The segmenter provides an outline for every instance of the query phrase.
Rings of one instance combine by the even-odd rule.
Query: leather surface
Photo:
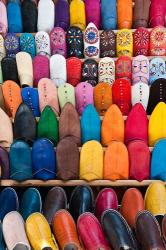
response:
[[[1,2],[0,5],[1,22],[1,26],[0,31],[3,36],[5,36],[7,32],[8,26],[7,14],[6,7],[4,2]]]
[[[19,209],[20,213],[25,221],[31,214],[37,212],[41,212],[42,208],[42,203],[41,196],[39,192],[36,188],[28,188],[23,194],[23,196],[22,196]]]
[[[80,155],[80,171],[79,176],[80,174],[80,179],[86,180],[87,181],[91,181],[99,179],[103,179],[103,149],[100,143],[96,141],[87,141],[82,147]]]
[[[149,97],[149,93],[150,89],[148,85],[147,84],[142,82],[140,82],[136,83],[136,84],[132,86],[131,92],[132,98],[132,106],[133,106],[137,103],[141,103],[146,111],[146,109],[147,109]]]
[[[63,209],[55,213],[52,223],[53,231],[56,238],[61,249],[65,249],[66,250],[71,249],[76,250],[81,250],[82,248],[79,241],[76,227],[75,223],[72,217],[67,210],[63,210]],[[64,228],[66,229],[64,232]]]
[[[136,220],[136,234],[139,241],[142,249],[153,249],[164,250],[165,248],[162,242],[161,232],[160,227],[156,219],[152,215],[150,212],[146,211],[143,211],[139,213]]]
[[[7,113],[10,117],[14,118],[17,110],[22,101],[21,92],[21,90],[19,86],[13,81],[7,80],[9,81],[5,81],[2,86],[2,90],[4,98],[5,105]]]
[[[4,44],[4,39],[2,35],[0,35],[0,61],[2,61],[2,59],[6,56],[6,52]]]
[[[113,103],[117,105],[120,109],[123,115],[128,115],[130,111],[131,107],[131,85],[129,81],[125,79],[118,79],[113,83],[112,90],[112,97]]]
[[[54,28],[55,16],[55,6],[53,2],[54,1],[48,0],[40,0],[38,4],[38,12],[37,27],[38,31],[44,31],[48,33],[48,35],[53,28]],[[43,22],[43,16],[46,15],[46,17]],[[48,17],[49,15],[49,19]]]
[[[21,8],[19,3],[13,2],[8,2],[7,6],[7,10],[8,26],[8,32],[13,33],[22,33],[23,31],[22,23]]]
[[[85,5],[86,19],[86,23],[87,25],[91,22],[95,24],[98,29],[100,28],[101,24],[100,16],[101,18],[100,9],[100,0],[90,0],[92,1],[85,0]]]
[[[129,176],[131,180],[136,180],[141,181],[150,179],[150,162],[151,158],[150,151],[147,145],[144,141],[138,140],[134,140],[136,141],[131,141],[128,145],[127,150],[128,148],[129,159],[129,163],[130,167],[129,172]]]
[[[166,240],[166,216],[164,216],[162,223],[162,232],[165,242]]]
[[[136,250],[138,249],[133,233],[125,220],[120,214],[120,213],[114,210],[110,209],[111,210],[108,210],[103,213],[101,221],[102,221],[102,227],[104,231],[110,245],[112,249],[118,250],[121,249],[127,249]]]
[[[0,222],[0,248],[1,250],[5,250],[6,248],[6,247],[3,235],[2,226],[2,222]]]
[[[10,164],[10,178],[17,181],[23,181],[28,179],[32,179],[32,163],[31,154],[31,150],[29,146],[26,142],[19,140],[17,140],[13,142],[10,148],[9,154]]]
[[[13,82],[19,83],[18,76],[18,74],[16,62],[15,58],[9,57],[4,57],[1,62],[2,72],[3,77],[3,81],[10,80],[15,81]]]
[[[86,18],[85,7],[85,3],[81,0],[82,1],[78,0],[75,0],[70,3],[70,26],[74,26],[78,27],[82,30],[84,30],[86,26]]]
[[[29,250],[31,249],[26,235],[23,218],[22,217],[17,211],[13,211],[9,213],[8,213],[3,220],[3,233],[7,247],[10,250],[14,249],[16,247],[17,249],[17,245],[21,244],[20,243]],[[13,233],[14,230],[14,235]]]
[[[136,225],[135,224],[136,217],[138,213],[139,212],[144,210],[144,202],[143,197],[141,193],[138,189],[134,188],[128,188],[130,189],[126,190],[123,196],[122,201],[122,205],[120,211],[123,216],[124,217],[131,228],[135,228]]]
[[[25,227],[26,229],[26,233],[30,242],[31,246],[36,250],[47,249],[58,250],[58,247],[51,233],[51,230],[49,225],[47,221],[44,216],[40,213],[34,213],[30,215],[26,221]]]
[[[45,78],[44,78],[40,80],[38,84],[39,102],[40,111],[42,112],[43,110],[47,105],[51,107],[54,111],[57,116],[59,115],[59,107],[58,96],[57,89],[52,80]]]
[[[126,121],[125,132],[125,142],[127,145],[130,141],[135,140],[137,139],[142,140],[147,144],[148,144],[148,120],[146,112],[142,105],[139,103],[138,103],[134,105],[128,116]]]
[[[87,105],[92,104],[92,105],[94,104],[93,89],[92,85],[87,82],[81,82],[76,86],[75,90],[76,104],[76,106],[77,110],[80,115],[82,114],[84,110]]]
[[[101,249],[106,250],[110,249],[110,248],[107,241],[106,240],[100,224],[96,217],[91,213],[87,212],[81,215],[80,216],[77,223],[77,226],[80,237],[86,248],[87,249]]]
[[[129,178],[129,163],[128,152],[126,146],[122,142],[114,141],[107,147],[104,158],[104,179],[107,180],[114,180],[112,181],[119,180],[124,180]]]
[[[100,135],[101,127],[101,123],[99,115],[94,107],[94,106],[89,104],[89,105],[86,106],[82,114],[81,119],[81,136],[82,144],[83,144],[88,141],[92,140],[96,140],[96,141],[100,142]]]
[[[95,212],[96,216],[99,220],[100,222],[103,212],[104,212],[109,209],[119,210],[118,209],[118,198],[115,192],[112,188],[103,188],[98,194],[97,199],[96,197],[95,208]]]
[[[107,83],[98,83],[94,88],[94,105],[99,114],[99,115],[103,116],[111,105],[112,105],[112,87]]]
[[[147,113],[150,115],[151,114],[158,103],[161,102],[161,101],[166,103],[166,79],[164,79],[160,78],[160,79],[155,80],[151,86],[150,90],[150,94],[149,99]]]
[[[55,25],[56,27],[60,27],[64,29],[66,32],[66,30],[69,26],[70,20],[69,7],[69,3],[67,1],[63,0],[59,0],[56,2],[55,15]]]
[[[0,108],[0,120],[2,121],[4,121],[0,123],[0,132],[1,136],[0,141],[0,146],[4,147],[4,148],[8,149],[13,141],[13,134],[12,123],[10,119],[6,113]]]
[[[117,25],[117,11],[116,0],[111,1],[107,0],[102,0],[101,3],[101,12],[102,26],[104,30],[111,30],[111,29],[115,30]]]
[[[36,117],[40,117],[39,103],[39,99],[38,90],[35,88],[30,87],[26,87],[22,89],[21,93],[23,101],[32,111],[34,116]]]
[[[37,31],[37,7],[35,3],[33,2],[35,1],[24,0],[21,6],[22,17],[23,21],[23,28],[24,32],[28,32],[32,33]]]
[[[75,187],[71,194],[69,205],[69,210],[72,216],[77,223],[77,221],[78,217],[86,212],[92,212],[93,210],[93,205],[94,199],[93,192],[91,188],[92,187],[86,186],[79,186]]]
[[[66,83],[67,79],[67,72],[66,65],[66,61],[65,57],[59,54],[54,54],[56,55],[52,55],[50,59],[50,77],[52,81],[53,79],[53,81],[56,86],[57,87],[61,86],[61,85]]]
[[[57,175],[58,179],[67,180],[71,180],[78,179],[79,175],[79,149],[77,145],[70,137],[65,137],[67,138],[63,138],[58,144],[56,150],[57,169]]]
[[[158,140],[166,137],[166,132],[165,125],[164,125],[166,121],[166,104],[163,102],[159,102],[153,111],[150,117],[149,122],[148,134],[149,140],[149,146],[154,146],[155,144]]]
[[[2,147],[0,147],[0,165],[1,179],[9,179],[10,174],[9,159],[8,151],[6,150]]]
[[[67,82],[74,86],[74,87],[78,85],[77,84],[81,82],[81,77],[82,63],[80,59],[75,57],[72,57],[68,58],[66,63],[67,69]]]
[[[165,155],[166,151],[165,148],[166,144],[166,140],[164,139],[158,140],[154,147],[152,152],[151,165],[151,179],[157,179],[165,181],[166,179],[165,162]]]
[[[21,86],[23,87],[28,86],[33,86],[33,68],[32,59],[30,55],[26,52],[20,52],[16,54],[16,60],[18,72],[18,74]]]
[[[117,105],[114,104],[110,106],[110,107],[105,114],[102,122],[101,131],[102,144],[105,146],[107,146],[113,141],[119,141],[124,142],[124,120],[121,112]]]
[[[133,17],[134,21],[133,26],[134,28],[145,27],[145,28],[148,27],[149,15],[149,10],[151,2],[150,0],[136,0],[135,3]]]
[[[38,123],[37,134],[38,138],[46,138],[50,140],[56,145],[58,142],[58,121],[56,116],[53,110],[50,106],[46,106],[43,111],[42,110],[41,116]]]
[[[122,29],[126,28],[127,29],[131,29],[132,25],[132,19],[133,15],[132,10],[132,0],[118,0],[117,3],[117,7],[118,23],[118,29]]]
[[[36,179],[44,180],[48,180],[55,179],[56,173],[56,164],[55,153],[53,144],[50,140],[43,138],[37,140],[33,143],[32,150],[32,159],[33,177]]]
[[[0,194],[0,200],[1,204],[0,213],[0,219],[2,222],[4,218],[9,212],[18,210],[19,205],[18,200],[17,194],[13,188],[8,187],[4,189],[3,189]]]
[[[36,120],[32,112],[28,106],[26,104],[22,103],[17,110],[15,117],[14,124],[14,138],[16,139],[20,139],[24,140],[28,142],[32,142],[35,139],[36,135]],[[28,125],[31,124],[31,126]]]
[[[81,144],[81,136],[80,121],[79,116],[73,105],[69,103],[67,103],[62,110],[59,121],[59,139],[61,140],[66,137],[70,136],[73,140],[78,146]]]
[[[151,3],[150,9],[149,24],[151,28],[152,26],[152,28],[160,25],[163,26],[164,26],[165,22],[165,18],[166,4],[164,0],[159,1],[155,0],[153,0]]]
[[[66,103],[71,103],[75,108],[75,90],[74,86],[70,85],[72,84],[64,83],[66,84],[61,84],[63,85],[59,86],[58,91],[58,97],[59,103],[61,110],[62,110]]]
[[[67,199],[65,191],[60,187],[52,187],[54,188],[50,189],[44,201],[43,207],[43,211],[44,215],[50,225],[52,222],[52,220],[55,213],[61,209],[66,209],[67,207]]]
[[[4,100],[3,92],[2,89],[2,85],[0,85],[0,108],[5,111],[6,111]]]
[[[49,59],[48,60],[47,56],[42,55],[38,55],[33,58],[33,80],[34,78],[33,86],[37,88],[38,86],[39,81],[43,78],[50,78],[50,74]]]
[[[164,184],[161,182],[157,181],[153,183],[147,188],[146,193],[144,199],[145,205],[145,209],[152,213],[154,216],[161,215],[165,215],[166,213],[166,190]]]

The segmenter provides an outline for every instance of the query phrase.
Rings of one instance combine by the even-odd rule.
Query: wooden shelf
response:
[[[28,180],[23,182],[19,182],[11,180],[1,180],[0,182],[0,186],[5,187],[9,186],[14,187],[22,187],[39,186],[43,187],[50,186],[75,186],[82,185],[97,186],[101,186],[120,187],[132,187],[130,186],[138,187],[147,186],[156,181],[157,180],[147,180],[140,182],[139,182],[135,180],[120,180],[116,181],[104,180],[97,180],[89,182],[82,180],[72,180],[68,181],[56,180],[43,181],[39,180]],[[166,185],[166,182],[163,183]]]

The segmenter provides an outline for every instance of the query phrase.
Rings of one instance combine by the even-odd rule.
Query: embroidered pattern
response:
[[[86,56],[90,57],[97,56],[99,52],[99,49],[97,47],[93,46],[88,46],[85,50],[85,52]]]
[[[92,44],[97,43],[99,39],[99,35],[98,30],[94,27],[91,27],[87,28],[84,35],[85,37],[85,42],[89,44]]]
[[[57,46],[59,45],[63,45],[65,42],[65,34],[60,30],[55,30],[57,31],[52,32],[50,38],[52,43]]]
[[[110,31],[106,32],[108,31],[104,32],[106,31],[102,32],[100,36],[101,42],[101,43],[104,47],[109,46],[114,46],[115,44],[115,35],[113,31]]]
[[[98,74],[98,70],[97,63],[95,62],[89,61],[89,59],[87,63],[86,60],[83,66],[82,76],[83,80],[83,81],[87,81],[93,86],[95,86],[97,83]]]
[[[20,52],[19,51],[19,41],[18,37],[17,37],[13,34],[8,34],[5,38],[5,40],[4,44],[7,51],[7,55],[10,57],[15,57],[16,53]]]
[[[48,37],[44,34],[42,34],[37,36],[36,35],[35,39],[37,50],[40,52],[47,51],[47,49],[49,46],[49,42]]]
[[[99,81],[102,82],[107,82],[112,84],[114,82],[115,78],[115,66],[114,62],[111,61],[105,62],[101,60],[101,62],[99,64]]]
[[[165,55],[166,49],[166,29],[161,27],[156,27],[158,28],[154,28],[151,33],[150,37],[150,41],[151,55]]]
[[[83,34],[81,30],[77,27],[72,27],[68,29],[67,35],[67,39],[68,55],[71,56],[76,56],[80,58],[84,57],[83,56]]]
[[[24,51],[29,53],[33,56],[35,56],[35,46],[34,39],[32,35],[23,34],[20,38],[20,43],[21,51]]]
[[[131,38],[131,34],[126,31],[124,31],[120,33],[119,34],[117,38],[117,41],[118,45],[123,47],[127,46],[132,42]]]
[[[140,47],[143,46],[147,46],[148,43],[149,45],[149,35],[148,31],[143,30],[141,31],[138,30],[138,31],[134,33],[134,41],[135,45]]]
[[[100,35],[100,45],[101,53],[101,57],[115,57],[116,53],[116,37],[114,32],[110,30],[108,31],[103,31]]]

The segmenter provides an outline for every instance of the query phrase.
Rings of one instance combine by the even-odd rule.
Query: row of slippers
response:
[[[91,105],[86,106],[86,107],[81,118],[81,122],[78,114],[74,106],[70,103],[66,103],[62,110],[59,120],[59,123],[54,111],[50,106],[46,106],[43,110],[40,118],[38,124],[31,110],[25,103],[21,103],[16,111],[13,127],[12,126],[12,122],[8,115],[0,108],[0,120],[4,122],[0,122],[1,140],[1,146],[8,148],[13,141],[13,133],[14,135],[14,139],[23,139],[26,141],[33,141],[36,137],[36,133],[41,137],[45,137],[51,140],[56,145],[58,141],[58,134],[61,139],[68,136],[72,136],[77,145],[79,146],[87,141],[92,140],[102,141],[103,146],[108,146],[111,141],[119,141],[127,143],[135,139],[143,140],[149,146],[153,147],[158,140],[166,137],[164,126],[166,121],[166,104],[163,102],[159,102],[153,111],[148,122],[148,118],[145,110],[140,103],[135,104],[131,110],[125,122],[121,112],[117,105],[114,104],[109,107],[103,118],[102,125],[100,119],[100,118],[95,108]],[[31,126],[28,126],[30,122]]]
[[[40,31],[36,33],[35,38],[32,34],[26,33],[22,34],[20,38],[13,33],[9,33],[3,38],[1,34],[0,37],[1,45],[0,49],[1,53],[1,57],[5,56],[5,55],[13,57],[20,51],[28,52],[32,57],[39,54],[50,56],[56,54],[60,54],[66,57],[77,56],[75,57],[81,58],[86,57],[84,58],[114,57],[123,55],[134,56],[140,55],[151,56],[166,56],[166,28],[161,26],[157,26],[149,32],[147,28],[139,28],[133,33],[130,29],[125,29],[119,30],[116,34],[111,30],[100,32],[93,23],[89,23],[84,33],[77,27],[71,26],[66,33],[63,29],[59,27],[55,27],[49,34],[44,31]]]
[[[146,113],[141,104],[136,104],[131,111],[127,119],[125,124],[121,113],[119,109],[116,105],[112,105],[106,113],[101,126],[100,118],[92,105],[86,107],[80,122],[78,114],[72,104],[68,103],[63,107],[58,126],[58,121],[51,107],[47,106],[43,111],[37,127],[36,121],[31,111],[25,104],[21,104],[17,110],[14,125],[14,131],[12,131],[11,121],[1,108],[0,117],[3,122],[0,127],[1,135],[1,139],[2,175],[2,179],[13,179],[19,181],[35,178],[36,179],[47,180],[56,178],[66,180],[79,179],[83,179],[88,181],[104,179],[116,180],[127,179],[135,179],[139,181],[150,179],[155,179],[166,180],[165,170],[166,140],[161,138],[166,137],[164,128],[166,117],[166,104],[161,102],[156,107],[149,121],[149,126]],[[149,140],[149,145],[154,147],[150,164],[150,152],[148,146],[148,138]],[[10,147],[9,156],[3,147]],[[105,154],[101,145],[107,146]],[[81,153],[79,153],[79,147],[82,143]],[[57,145],[55,156],[54,145]],[[13,133],[15,141],[13,143]],[[32,152],[30,147],[32,144]]]
[[[1,249],[5,249],[5,243],[9,249],[25,249],[30,249],[30,243],[34,250],[43,249],[46,247],[51,247],[51,249],[58,249],[57,242],[61,250],[67,247],[77,248],[81,250],[84,246],[88,250],[101,248],[105,250],[112,249],[118,249],[121,247],[127,247],[134,250],[143,249],[150,249],[155,247],[164,250],[166,237],[166,220],[165,216],[166,210],[166,192],[164,184],[155,181],[147,190],[145,196],[145,202],[140,191],[134,188],[128,189],[124,194],[120,211],[118,211],[118,199],[114,190],[110,188],[105,188],[99,192],[94,205],[94,198],[92,189],[87,186],[78,186],[73,190],[68,207],[67,198],[64,190],[59,187],[55,187],[50,190],[46,197],[42,208],[42,202],[40,194],[38,190],[34,188],[29,188],[24,192],[19,206],[17,194],[12,188],[6,188],[0,194],[0,199],[2,203],[0,214],[2,223],[0,232],[1,236]],[[51,235],[50,225],[52,227],[55,238]],[[11,236],[15,230],[14,238]],[[20,210],[20,214],[16,211]],[[4,236],[5,242],[3,241]]]
[[[43,30],[44,31],[49,32],[55,25],[61,27],[66,30],[70,25],[74,25],[84,30],[89,23],[93,22],[99,30],[101,28],[108,30],[109,29],[117,29],[129,28],[127,29],[142,27],[154,27],[157,25],[165,25],[166,5],[164,0],[157,1],[157,0],[149,1],[151,0],[135,0],[135,5],[133,10],[133,0],[115,0],[111,1],[107,0],[84,0],[86,1],[78,0],[72,0],[70,4],[65,0],[57,0],[55,6],[52,0],[28,1],[29,0],[20,1],[22,0],[12,1],[8,0],[7,7],[3,4],[7,0],[3,0],[0,4],[0,11],[2,18],[1,22],[2,32],[6,33],[7,31],[16,33],[27,32],[34,32]],[[29,15],[29,10],[31,10],[31,15]],[[43,16],[45,17],[43,22]]]
[[[20,52],[16,55],[16,59],[9,57],[4,57],[1,62],[1,82],[8,80],[16,81],[14,82],[19,83],[22,87],[24,85],[38,87],[39,81],[43,78],[51,78],[55,85],[58,87],[66,82],[69,83],[75,87],[78,83],[87,81],[89,83],[94,87],[98,82],[102,82],[109,83],[111,86],[115,80],[122,78],[128,80],[131,85],[135,85],[136,83],[141,82],[147,84],[152,85],[154,81],[160,78],[166,78],[166,67],[165,60],[160,57],[156,57],[150,60],[146,57],[142,55],[136,56],[133,60],[127,56],[121,56],[115,61],[111,58],[107,57],[101,58],[98,64],[95,59],[87,59],[82,63],[81,59],[75,57],[71,57],[66,60],[63,56],[58,54],[54,55],[49,59],[43,55],[39,55],[35,56],[32,60],[28,53],[24,52]]]
[[[81,82],[75,87],[68,83],[62,84],[57,88],[52,80],[43,77],[39,82],[37,89],[32,87],[25,87],[21,89],[19,85],[15,82],[10,80],[5,81],[0,87],[0,107],[7,113],[9,117],[14,118],[19,105],[23,102],[29,106],[35,117],[39,117],[45,107],[50,105],[58,117],[66,103],[69,102],[76,108],[80,116],[88,104],[93,104],[100,116],[103,116],[112,104],[116,104],[124,115],[128,115],[134,105],[138,103],[142,104],[148,115],[151,115],[154,109],[159,102],[166,102],[166,96],[165,92],[166,88],[166,79],[160,78],[154,81],[150,88],[145,82],[139,82],[132,86],[128,80],[119,78],[111,85],[107,83],[99,83],[93,88],[91,84],[87,82]]]

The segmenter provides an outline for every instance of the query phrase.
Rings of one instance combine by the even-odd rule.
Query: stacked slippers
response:
[[[89,23],[93,22],[97,28],[106,30],[113,29],[128,29],[141,27],[148,28],[146,27],[152,28],[158,26],[165,26],[166,5],[164,0],[156,1],[158,0],[135,0],[133,8],[133,0],[114,0],[110,2],[109,0],[96,1],[92,0],[87,1],[79,0],[65,1],[67,0],[58,0],[54,1],[50,0],[32,0],[10,1],[2,0],[0,6],[0,10],[2,18],[1,23],[1,33],[5,34],[8,32],[29,32],[44,31],[48,32],[55,26],[61,27],[66,31],[71,26],[79,27],[83,31]],[[42,19],[43,15],[49,16],[49,18]],[[13,13],[17,13],[17,14],[13,19]]]
[[[54,250],[58,249],[71,248],[83,249],[102,248],[107,250],[123,248],[127,247],[134,250],[152,248],[156,247],[162,250],[165,250],[165,225],[166,221],[165,217],[166,211],[166,190],[163,182],[155,182],[147,188],[144,198],[139,189],[133,188],[127,189],[123,194],[120,209],[118,207],[118,195],[113,188],[105,188],[99,191],[95,200],[93,190],[88,186],[79,186],[73,189],[69,201],[65,190],[60,187],[55,187],[49,190],[43,202],[39,191],[35,188],[27,188],[23,193],[21,198],[17,196],[15,190],[9,187],[1,191],[0,196],[2,203],[0,211],[1,222],[0,227],[0,240],[1,248],[15,249],[32,249],[40,249],[44,246],[46,248],[50,248]],[[13,229],[16,233],[11,237]]]
[[[2,154],[1,178],[22,181],[29,179],[38,179],[45,180],[58,179],[65,180],[82,179],[88,181],[104,179],[107,180],[123,180],[128,179],[140,181],[151,179],[155,179],[166,180],[164,164],[165,160],[165,139],[166,135],[164,127],[166,116],[166,107],[164,102],[160,102],[154,109],[148,123],[148,118],[144,108],[140,103],[135,104],[129,114],[125,123],[121,110],[116,104],[111,105],[105,113],[101,123],[99,114],[92,104],[87,104],[82,113],[81,120],[73,104],[68,102],[63,106],[58,122],[56,106],[52,103],[53,106],[44,105],[38,124],[32,111],[26,103],[21,103],[14,111],[14,116],[13,130],[11,121],[4,111],[0,108],[2,119],[6,123],[2,123],[0,128],[4,135],[0,137],[0,143]],[[154,147],[151,162],[150,150],[147,146]],[[160,163],[156,164],[158,155],[161,155]],[[4,89],[7,93],[10,81],[8,86],[7,82]],[[17,100],[13,99],[13,102],[18,105]],[[106,147],[104,156],[103,146]],[[79,146],[82,146],[80,153]],[[36,93],[31,93],[33,97]],[[29,129],[29,123],[31,123],[31,127]],[[5,151],[9,149],[9,154]]]

